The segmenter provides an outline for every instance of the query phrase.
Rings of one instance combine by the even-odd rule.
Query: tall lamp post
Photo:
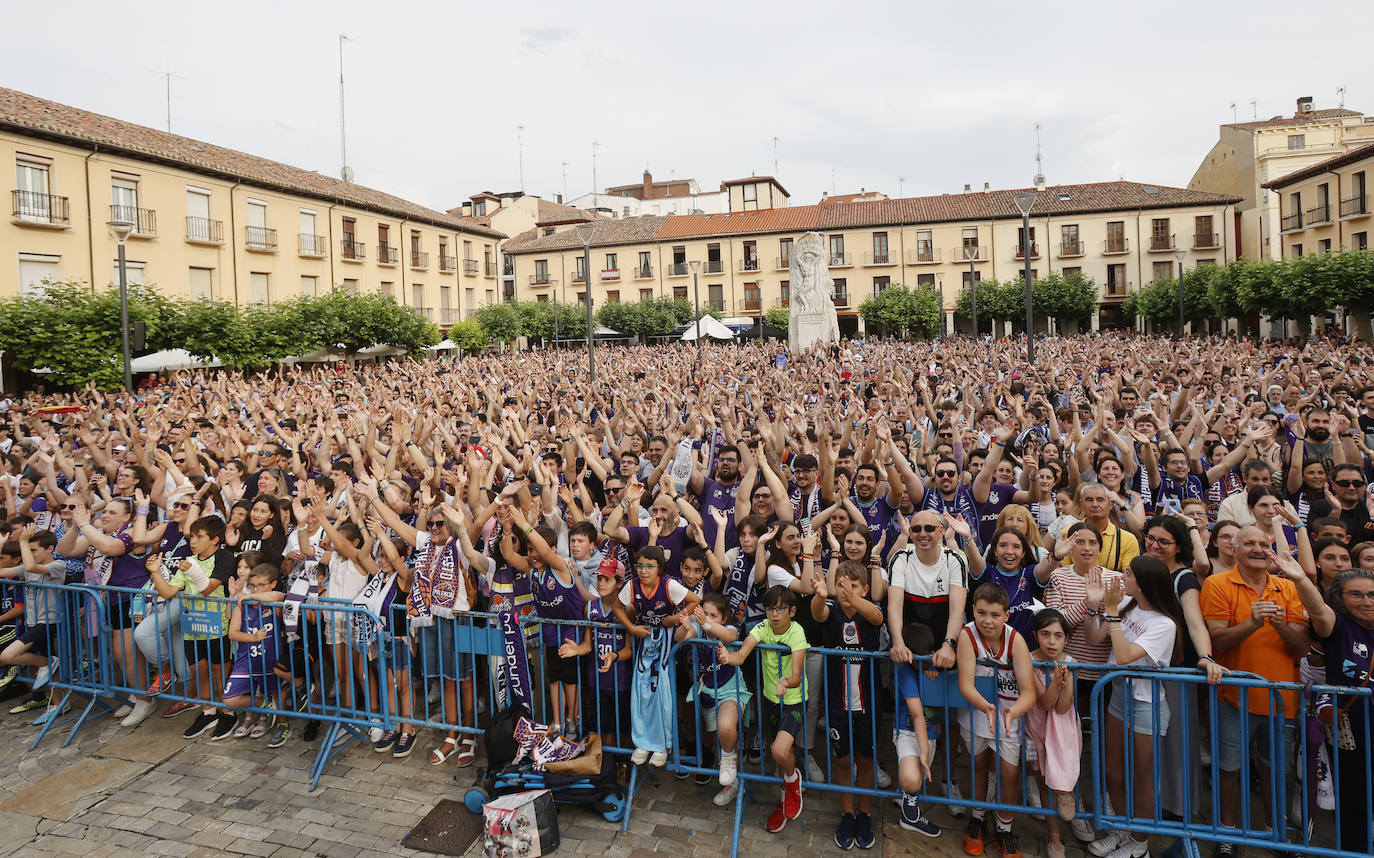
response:
[[[560,344],[561,334],[561,293],[562,287],[558,280],[552,280],[550,283],[550,291],[553,297],[555,325],[555,331],[554,348],[558,348]]]
[[[121,330],[124,387],[127,395],[132,398],[134,391],[131,369],[127,284],[126,241],[135,228],[134,222],[118,219],[107,222],[107,227],[117,242],[117,250],[120,296]]]
[[[969,270],[973,334],[976,343],[980,335],[978,324],[977,305],[977,282],[975,264],[978,253],[976,246],[972,248],[965,248],[965,252],[969,262]]]
[[[1174,254],[1178,262],[1178,274],[1176,285],[1178,312],[1178,336],[1181,340],[1184,335],[1184,295],[1183,268],[1186,251],[1181,248],[1176,248]]]
[[[1033,190],[1027,190],[1016,194],[1013,199],[1023,218],[1022,240],[1021,245],[1024,263],[1025,298],[1026,310],[1027,363],[1034,365],[1033,301],[1032,296],[1031,249],[1029,215],[1036,200],[1037,192]]]
[[[698,361],[700,360],[702,344],[701,339],[701,313],[699,297],[699,293],[698,274],[701,264],[700,260],[693,260],[688,263],[693,275],[694,300],[695,304],[696,320],[695,324],[696,332],[696,344],[698,355]]]
[[[586,312],[589,382],[589,387],[595,383],[594,355],[593,302],[591,293],[590,268],[590,244],[596,230],[596,223],[580,223],[576,228],[584,248],[584,279]]]

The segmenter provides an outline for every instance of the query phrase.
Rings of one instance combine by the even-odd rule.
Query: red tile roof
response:
[[[1263,184],[1262,187],[1268,189],[1281,189],[1305,180],[1368,158],[1374,158],[1374,143],[1370,143],[1336,155],[1279,178]]]
[[[651,242],[656,240],[664,223],[675,219],[668,216],[641,216],[636,218],[597,220],[590,246],[599,247]],[[515,253],[580,249],[584,246],[579,233],[576,229],[566,229],[550,235],[539,235],[537,230],[525,231],[503,245],[504,252]]]
[[[30,136],[38,136],[83,148],[97,145],[106,151],[172,165],[200,173],[270,189],[280,190],[329,202],[337,202],[400,218],[496,238],[505,238],[502,233],[468,219],[459,219],[380,191],[260,157],[98,114],[5,88],[0,88],[0,127]]]
[[[1359,117],[1364,115],[1360,112],[1341,108],[1315,110],[1304,114],[1300,114],[1290,117],[1277,116],[1267,120],[1227,124],[1223,126],[1248,131],[1287,126],[1303,125],[1325,120],[1348,117]]]

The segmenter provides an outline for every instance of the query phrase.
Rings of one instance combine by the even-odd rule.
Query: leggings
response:
[[[167,663],[170,658],[175,676],[183,680],[189,677],[179,624],[182,602],[179,598],[162,603],[146,615],[134,630],[134,643],[150,664],[161,666]]]

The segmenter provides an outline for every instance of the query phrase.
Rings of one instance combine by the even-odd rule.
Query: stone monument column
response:
[[[825,238],[820,232],[808,232],[794,243],[789,264],[790,291],[789,324],[789,348],[794,351],[804,350],[816,342],[834,342],[839,340],[838,319],[832,299],[834,284],[829,274]]]

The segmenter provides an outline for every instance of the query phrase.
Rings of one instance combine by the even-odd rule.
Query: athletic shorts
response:
[[[106,593],[104,597],[105,607],[104,621],[107,628],[115,630],[133,630],[137,625],[131,615],[133,600],[128,593]]]
[[[45,657],[51,655],[51,647],[60,628],[57,624],[39,624],[27,628],[19,637],[20,641],[31,646],[28,652]]]
[[[832,755],[837,758],[853,756],[863,758],[873,758],[876,753],[876,746],[872,712],[828,711],[828,732]]]
[[[752,694],[748,689],[743,678],[743,671],[736,671],[723,685],[713,688],[698,684],[692,687],[687,696],[687,700],[700,699],[699,708],[704,728],[708,731],[717,731],[718,713],[721,704],[732,703],[738,708],[738,723],[747,726],[750,721]]]
[[[280,687],[276,675],[268,675],[232,674],[226,681],[221,694],[221,699],[250,695],[261,696],[275,695]]]
[[[784,732],[793,736],[800,743],[804,734],[805,712],[805,703],[785,704],[769,700],[765,698],[763,702],[763,714],[764,724],[770,733],[775,735]]]
[[[559,654],[556,648],[550,647],[544,647],[544,680],[546,684],[551,685],[558,683],[566,685],[578,685],[581,674],[581,660],[580,656],[564,657]]]
[[[233,644],[226,635],[219,638],[206,640],[188,639],[183,640],[184,651],[188,664],[193,665],[206,660],[211,664],[222,665],[231,662],[233,655]]]

